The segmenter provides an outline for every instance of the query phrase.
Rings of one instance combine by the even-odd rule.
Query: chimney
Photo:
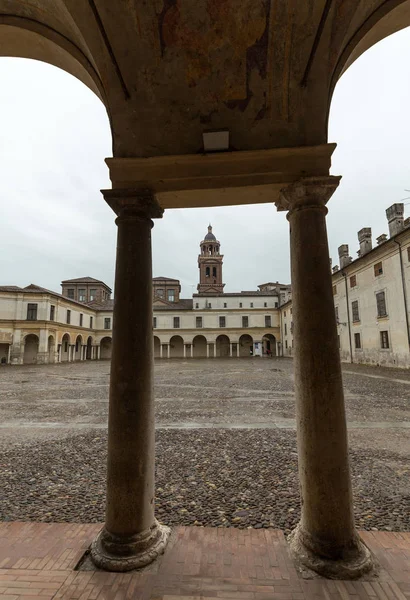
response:
[[[340,266],[336,265],[332,268],[332,273],[335,273],[339,271],[339,267]]]
[[[381,235],[377,237],[377,244],[380,245],[386,241],[387,239],[387,234],[381,234]]]
[[[404,208],[404,203],[396,203],[391,206],[386,210],[386,214],[388,222],[390,238],[394,236],[398,233],[403,230],[404,226],[403,222]]]
[[[349,246],[346,244],[342,244],[338,249],[340,268],[342,269],[352,262],[352,258],[349,255]]]
[[[371,228],[366,227],[361,229],[358,233],[358,238],[360,245],[360,256],[364,255],[372,249],[372,235]]]

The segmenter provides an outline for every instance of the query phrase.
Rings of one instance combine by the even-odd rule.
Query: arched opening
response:
[[[263,336],[262,341],[262,347],[263,355],[266,356],[276,356],[276,339],[274,335],[268,333]]]
[[[182,358],[183,356],[183,340],[181,336],[173,336],[170,341],[170,358]]]
[[[228,336],[224,335],[219,335],[216,340],[216,356],[220,358],[229,357],[230,355],[230,340]]]
[[[62,338],[61,351],[61,362],[67,362],[69,361],[70,351],[70,336],[67,332]]]
[[[206,338],[202,335],[198,335],[194,337],[192,346],[193,350],[193,357],[196,358],[206,358],[207,356],[207,342]]]
[[[54,363],[55,361],[55,340],[54,336],[50,335],[48,338],[48,362],[50,363]]]
[[[90,335],[87,340],[86,351],[86,358],[87,360],[91,360],[92,358],[92,338]]]
[[[161,346],[159,338],[156,336],[154,336],[154,358],[160,358],[160,348]]]
[[[111,359],[112,345],[112,338],[107,336],[102,339],[100,345],[100,359],[105,360],[107,360]]]
[[[25,337],[24,355],[23,360],[23,364],[37,364],[37,359],[39,344],[39,339],[37,335],[33,334],[30,334]]]
[[[80,335],[78,335],[76,339],[75,346],[75,360],[81,360],[82,357],[81,352],[82,354],[82,336]]]
[[[253,339],[249,334],[245,334],[240,337],[239,342],[239,356],[242,357],[248,357],[253,355]]]

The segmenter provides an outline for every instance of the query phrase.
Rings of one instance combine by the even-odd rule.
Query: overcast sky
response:
[[[104,158],[111,155],[110,131],[104,107],[93,93],[73,77],[54,67],[36,61],[0,58],[0,149],[1,173],[0,254],[0,285],[11,284],[25,286],[31,282],[60,292],[60,280],[89,275],[103,280],[113,287],[116,231],[113,215],[98,190],[110,186]],[[410,52],[410,29],[406,29],[379,43],[352,65],[337,85],[332,104],[329,141],[338,143],[331,173],[343,175],[342,183],[329,204],[328,226],[330,247],[333,264],[338,264],[337,247],[343,243],[349,243],[351,255],[355,258],[358,247],[357,231],[363,227],[372,227],[374,244],[376,236],[388,232],[385,208],[409,195],[403,190],[410,187],[410,76],[407,71]],[[271,205],[251,206],[167,211],[162,220],[156,221],[153,232],[154,274],[181,279],[185,297],[194,291],[198,279],[197,258],[199,243],[211,222],[225,256],[223,275],[227,291],[249,290],[266,281],[290,282],[288,227],[286,217]],[[405,215],[410,216],[410,205],[405,208]]]

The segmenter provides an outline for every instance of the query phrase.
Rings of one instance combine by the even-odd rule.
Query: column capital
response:
[[[301,179],[280,190],[279,198],[276,204],[278,211],[293,211],[308,206],[325,206],[339,184],[341,176],[322,176],[318,177],[310,177]]]
[[[159,204],[153,191],[149,189],[119,188],[107,189],[101,191],[107,203],[117,216],[132,216],[144,219],[162,218],[164,210]]]

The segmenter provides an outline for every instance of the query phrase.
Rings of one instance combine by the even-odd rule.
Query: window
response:
[[[92,301],[96,299],[97,291],[96,289],[90,289],[90,301]]]
[[[69,324],[71,323],[71,310],[67,310],[66,317],[66,323]]]
[[[173,320],[173,327],[176,328],[180,328],[180,318],[178,317],[174,317]]]
[[[90,316],[90,328],[93,328],[93,318],[94,317]]]
[[[266,309],[267,305],[267,302],[264,302],[264,306]]]
[[[55,319],[55,307],[56,306],[52,305],[50,307],[50,321],[54,321]]]
[[[210,267],[206,267],[205,275],[206,277],[210,277]]]
[[[27,320],[29,320],[33,321],[37,320],[37,314],[38,304],[34,303],[29,303],[27,307]]]
[[[286,317],[286,311],[284,311],[284,317]]]
[[[288,347],[288,343],[286,339],[285,344],[285,345],[286,350]]]
[[[249,321],[248,316],[242,316],[242,327],[247,328],[249,325]]]
[[[175,290],[173,289],[169,289],[167,293],[167,298],[169,302],[174,302],[175,300]]]
[[[378,317],[383,317],[387,316],[385,293],[383,290],[382,292],[380,292],[376,293],[377,314]]]
[[[111,327],[111,318],[106,318],[108,317],[104,318],[104,329],[110,329]]]
[[[383,269],[382,262],[381,262],[374,264],[374,274],[376,277],[382,275],[383,273]]]
[[[213,267],[213,272],[212,274],[215,279],[217,276],[217,271],[216,267]]]
[[[85,302],[86,300],[86,290],[84,289],[79,289],[78,292],[78,300],[81,302]]]
[[[157,326],[157,318],[155,317],[153,317],[153,328],[155,329]]]
[[[196,328],[202,328],[203,326],[203,321],[202,317],[196,317]]]
[[[195,306],[197,310],[199,307],[199,303],[195,303],[197,304]]]
[[[389,344],[389,338],[388,331],[380,331],[380,336],[381,348],[383,349],[387,349],[390,347]]]
[[[285,331],[285,335],[287,335],[287,325],[285,322],[284,327]]]
[[[333,285],[333,295],[336,295],[337,293],[337,286],[335,285]]]
[[[336,306],[335,309],[335,315],[337,324],[339,324],[339,315],[338,306]]]
[[[271,316],[269,315],[265,315],[265,327],[271,327]]]
[[[239,308],[242,308],[242,302],[239,303]]]
[[[357,283],[356,275],[352,275],[354,276],[351,276],[349,282],[350,280],[350,288],[356,287]]]
[[[72,288],[68,289],[67,290],[67,297],[71,299],[74,299],[74,291],[76,291]]]
[[[278,308],[278,302],[275,302],[275,308]],[[265,302],[265,304],[266,304],[266,303]]]
[[[360,333],[355,333],[354,336],[355,348],[357,349],[361,349],[361,337]]]
[[[226,317],[224,316],[220,316],[219,319],[219,327],[226,327]]]
[[[357,300],[352,302],[352,318],[353,322],[359,322],[360,320],[359,311],[359,307],[358,302]]]
[[[253,309],[254,304],[252,301],[250,304],[251,309],[252,307]]]
[[[212,304],[210,303],[208,303],[208,308],[212,308]]]
[[[84,314],[80,313],[79,321],[79,325],[82,326],[83,326],[83,315]]]
[[[227,308],[227,303],[224,303],[224,308]]]
[[[164,290],[162,289],[158,289],[157,292],[157,296],[161,298],[165,297],[164,296]]]

